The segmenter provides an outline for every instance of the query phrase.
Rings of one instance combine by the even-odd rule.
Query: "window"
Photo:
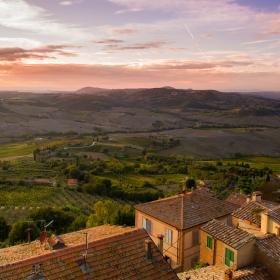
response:
[[[193,231],[192,232],[192,245],[195,246],[199,245],[199,231],[197,230]]]
[[[231,250],[227,248],[225,250],[225,265],[228,265],[226,266],[231,267],[232,263],[233,265],[234,259],[234,252]]]
[[[173,241],[173,231],[170,229],[166,229],[165,234],[165,241],[167,244],[172,245]]]
[[[207,236],[207,247],[212,250],[213,242],[213,238],[209,236]]]
[[[151,231],[151,221],[150,220],[143,217],[142,224],[143,227],[150,235]]]

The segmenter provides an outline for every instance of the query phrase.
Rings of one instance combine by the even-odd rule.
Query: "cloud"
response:
[[[84,1],[82,0],[70,0],[68,1],[61,1],[59,4],[63,6],[70,6],[76,4],[82,3]]]
[[[221,70],[209,69],[202,71],[198,69],[160,69],[154,69],[149,66],[138,67],[127,65],[109,65],[45,64],[28,65],[22,64],[15,64],[11,65],[0,66],[0,77],[2,89],[23,89],[22,85],[28,85],[28,89],[52,89],[71,90],[88,85],[111,88],[158,87],[168,85],[180,88],[189,88],[206,89],[213,88],[221,90],[257,90],[275,90],[279,89],[280,72],[249,71],[241,73],[236,71],[225,72]]]
[[[246,42],[243,43],[243,45],[254,45],[266,43],[279,42],[280,40],[278,39],[268,39],[264,40],[258,40]]]
[[[138,30],[135,28],[124,27],[120,27],[118,28],[114,28],[112,29],[112,33],[123,35],[136,33]]]
[[[18,62],[24,59],[41,60],[47,59],[50,58],[55,59],[54,55],[67,56],[75,56],[75,54],[64,50],[67,46],[61,45],[50,45],[46,46],[32,49],[25,49],[16,47],[12,48],[0,48],[0,61],[3,62]]]
[[[253,62],[249,61],[233,61],[227,60],[229,61],[221,61],[203,62],[181,61],[167,62],[160,64],[153,64],[149,66],[147,66],[147,69],[162,70],[207,70],[221,68],[232,68],[237,66],[241,67],[245,66],[249,66],[253,64]]]
[[[27,1],[21,0],[0,0],[0,26],[12,29],[30,31],[46,35],[51,36],[65,37],[65,34],[71,34],[71,38],[87,38],[87,34],[83,29],[73,25],[67,25],[58,21],[54,20],[51,14],[41,7],[29,4]],[[69,36],[67,35],[67,36],[69,40]]]
[[[103,39],[105,40],[94,41],[95,43],[100,44],[106,44],[104,45],[113,44],[117,44],[125,42],[123,41],[125,40],[113,39]]]
[[[106,43],[105,48],[108,49],[115,51],[119,51],[134,50],[141,50],[154,49],[158,49],[162,48],[168,44],[168,42],[162,41],[152,41],[150,42],[143,43],[127,44],[107,44]]]

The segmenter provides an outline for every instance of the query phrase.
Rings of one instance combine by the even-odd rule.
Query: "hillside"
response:
[[[85,88],[73,93],[50,93],[46,94],[24,93],[0,93],[0,117],[1,141],[5,142],[12,137],[32,136],[50,133],[67,133],[71,132],[84,133],[104,132],[147,133],[162,131],[170,134],[172,130],[180,131],[184,139],[189,135],[194,135],[191,142],[199,145],[193,150],[200,150],[200,143],[205,148],[205,143],[201,142],[200,132],[207,138],[206,128],[211,130],[210,137],[216,144],[231,139],[232,144],[228,143],[227,147],[217,153],[223,153],[236,146],[236,152],[240,152],[236,143],[240,140],[246,141],[245,152],[250,144],[255,142],[260,154],[278,154],[280,150],[278,142],[280,115],[280,100],[267,99],[263,97],[234,93],[223,93],[212,90],[202,91],[176,89],[168,87],[163,88],[143,89],[106,90],[95,88]],[[253,154],[258,152],[251,148]],[[190,129],[196,131],[189,134]],[[222,132],[229,129],[232,131]]]

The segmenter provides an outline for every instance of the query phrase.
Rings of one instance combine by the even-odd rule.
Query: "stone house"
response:
[[[148,233],[156,244],[160,247],[164,256],[175,270],[176,269],[179,271],[191,268],[199,259],[200,241],[200,227],[213,219],[218,219],[226,223],[231,223],[231,213],[238,207],[230,203],[218,199],[209,193],[198,190],[191,192],[184,192],[181,194],[166,198],[138,205],[135,206],[135,224],[137,228],[144,228]]]

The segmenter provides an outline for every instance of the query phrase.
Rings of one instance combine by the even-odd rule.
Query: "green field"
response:
[[[250,157],[245,157],[233,159],[227,159],[219,160],[225,164],[233,164],[237,162],[240,163],[244,162],[242,163],[248,164],[253,168],[264,168],[266,167],[271,169],[274,173],[279,174],[280,174],[280,157],[275,157],[257,156],[254,156]],[[214,164],[218,162],[217,160],[208,160],[204,161],[198,161],[201,162],[208,163],[212,163]]]

